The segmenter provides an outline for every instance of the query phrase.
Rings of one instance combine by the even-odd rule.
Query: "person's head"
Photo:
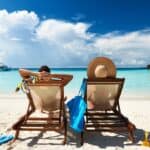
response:
[[[44,65],[39,68],[39,72],[43,72],[44,71],[50,73],[50,68],[48,66]]]

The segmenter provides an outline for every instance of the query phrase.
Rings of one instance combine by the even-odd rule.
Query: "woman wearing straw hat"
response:
[[[102,79],[105,78],[115,78],[116,76],[116,68],[113,62],[109,58],[103,57],[98,57],[96,58],[89,63],[88,68],[87,75],[89,80],[92,80],[100,78]],[[96,86],[94,85],[90,85],[89,90],[87,90],[91,92],[88,92],[87,99],[87,104],[89,109],[93,109],[95,104],[94,105],[95,101],[94,103],[95,96],[94,98],[96,91]]]

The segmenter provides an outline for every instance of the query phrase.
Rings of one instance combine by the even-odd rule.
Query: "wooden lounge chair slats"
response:
[[[25,115],[20,118],[12,127],[16,132],[15,139],[17,139],[19,135],[20,130],[29,131],[55,131],[60,132],[64,134],[63,144],[67,143],[66,142],[67,130],[67,124],[66,113],[65,109],[64,102],[66,99],[66,97],[64,97],[64,86],[61,82],[54,83],[56,82],[37,81],[39,82],[34,83],[28,82],[26,84],[27,89],[28,87],[27,97],[29,101],[29,104],[28,109]],[[36,113],[39,112],[41,113]]]
[[[33,128],[27,128],[21,127],[20,130],[29,131],[62,131],[58,128],[60,127],[50,128],[51,127],[47,128],[38,128],[40,127],[36,128],[31,127]]]
[[[58,118],[32,118],[32,117],[27,120],[47,120],[51,119],[52,120],[56,120],[56,121],[60,119]]]
[[[112,130],[112,128],[105,128],[107,127],[103,128],[99,127],[100,128],[90,128],[87,130],[85,131],[96,132],[116,132],[114,133],[127,132],[128,131],[127,128],[123,127],[125,128],[119,129],[117,126],[115,129],[115,126]]]
[[[87,79],[87,84],[85,94],[85,98],[84,98],[88,105],[88,101],[93,103],[94,108],[87,108],[85,115],[85,125],[84,127],[85,131],[96,132],[96,131],[103,132],[115,132],[120,133],[124,132],[129,134],[129,136],[130,140],[134,141],[134,137],[133,134],[135,127],[131,122],[130,123],[127,117],[126,117],[121,113],[119,101],[120,96],[123,86],[124,82],[124,78],[109,78],[99,79],[94,78],[96,79]],[[84,132],[82,132],[81,135],[81,145],[83,144],[84,140],[84,135],[83,137]]]

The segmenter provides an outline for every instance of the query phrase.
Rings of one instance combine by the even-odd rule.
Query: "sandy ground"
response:
[[[89,150],[93,149],[95,150],[99,149],[114,150],[123,150],[121,149],[130,150],[143,150],[150,149],[150,147],[141,146],[141,140],[143,140],[144,131],[150,131],[150,97],[147,93],[147,95],[138,96],[137,94],[134,95],[122,95],[120,99],[120,103],[121,109],[123,114],[129,118],[129,120],[133,122],[136,126],[135,138],[136,140],[134,144],[133,144],[128,140],[127,136],[111,133],[85,133],[85,141],[84,145],[80,148],[79,139],[79,134],[75,133],[69,128],[67,144],[63,145],[61,144],[62,140],[61,139],[63,136],[55,132],[47,132],[43,133],[39,132],[35,132],[21,131],[19,138],[16,142],[12,144],[8,143],[0,145],[0,150],[12,150],[10,149],[17,150],[51,150],[55,149],[66,150],[75,150],[73,149]],[[24,94],[0,94],[0,133],[6,133],[6,130],[10,128],[13,123],[22,115],[26,112],[28,102]],[[14,131],[10,130],[7,134],[14,134]]]

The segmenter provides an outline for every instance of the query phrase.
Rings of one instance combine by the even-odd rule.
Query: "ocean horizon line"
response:
[[[54,70],[73,70],[71,69],[76,70],[85,70],[88,68],[86,67],[52,67],[49,69]],[[116,67],[117,70],[137,70],[150,69],[150,68],[146,67]],[[23,68],[31,70],[37,70],[40,68],[32,67],[11,67],[13,68],[9,68],[11,69],[6,71],[10,71],[17,70],[20,68]]]

